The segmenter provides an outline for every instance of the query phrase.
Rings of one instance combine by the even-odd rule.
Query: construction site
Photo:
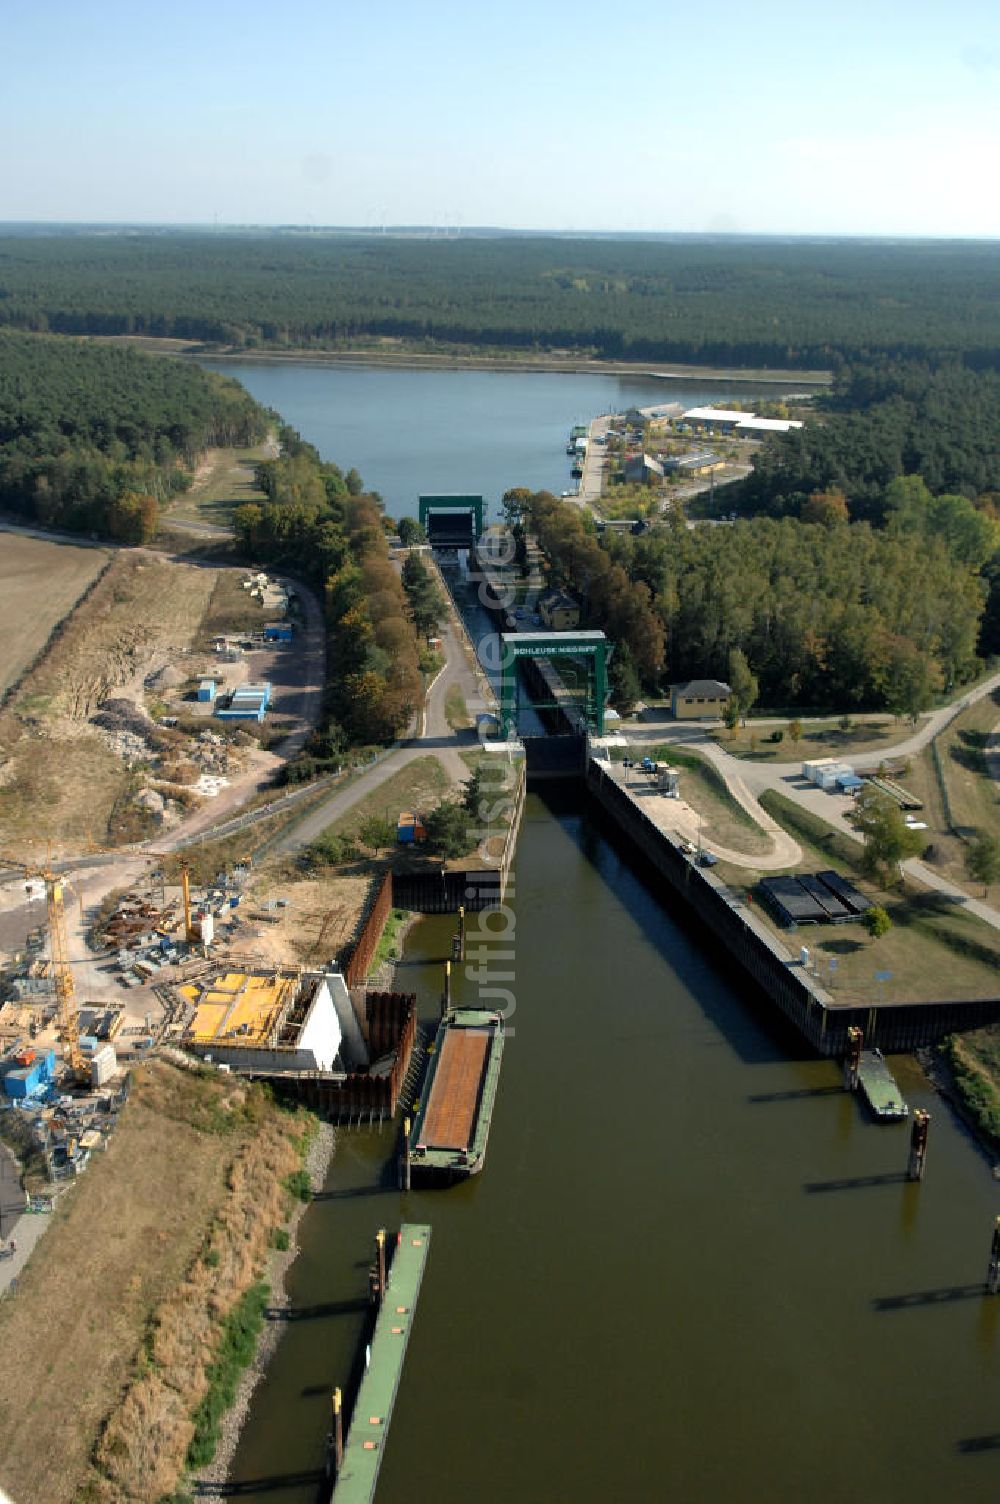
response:
[[[114,556],[30,663],[15,634],[8,650],[0,650],[0,676],[13,681],[0,707],[0,818],[6,843],[50,839],[57,851],[121,845],[176,829],[209,802],[228,808],[244,801],[272,778],[285,751],[308,733],[319,715],[326,653],[317,605],[307,591],[234,568],[205,568],[137,550]]]
[[[72,959],[66,909],[76,907],[72,888],[50,866],[23,869],[23,890],[45,901],[45,923],[31,930],[0,971],[0,1115],[19,1119],[12,1138],[44,1156],[56,1179],[79,1173],[108,1131],[113,1099],[124,1099],[130,1067],[159,1047],[172,1047],[237,1076],[265,1080],[339,1121],[393,1115],[409,1078],[417,1036],[413,997],[348,984],[334,956],[315,966],[268,961],[251,942],[255,932],[288,911],[288,899],[257,910],[245,894],[250,869],[243,865],[196,890],[183,863],[178,887],[166,886],[161,870],[120,895],[85,929],[92,959]],[[385,914],[368,917],[385,924]]]

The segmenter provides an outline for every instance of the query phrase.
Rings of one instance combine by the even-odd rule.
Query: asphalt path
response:
[[[9,1245],[9,1241],[16,1225],[25,1210],[25,1195],[21,1185],[19,1166],[13,1154],[4,1144],[0,1143],[0,1250]]]
[[[469,778],[470,771],[460,752],[474,751],[479,744],[474,729],[454,732],[447,721],[446,703],[449,689],[459,687],[472,721],[485,706],[482,681],[467,659],[467,639],[462,628],[452,613],[441,633],[445,664],[428,689],[417,735],[392,747],[367,770],[352,779],[348,787],[337,791],[284,832],[269,848],[269,853],[286,854],[300,850],[409,764],[428,755],[436,756],[455,788]]]
[[[664,722],[661,726],[629,728],[624,734],[631,745],[674,743],[693,746],[717,768],[734,798],[759,821],[759,795],[766,790],[775,789],[860,844],[861,838],[848,819],[854,803],[850,796],[822,791],[802,776],[801,763],[776,763],[737,758],[725,750],[710,733],[718,729],[718,722]],[[1000,688],[1000,673],[992,675],[954,701],[926,716],[919,728],[895,744],[868,754],[844,757],[859,771],[873,771],[885,760],[911,757],[922,750],[963,711]],[[925,861],[915,858],[902,862],[902,870],[914,880],[967,910],[994,928],[1000,929],[1000,911],[984,901],[973,897],[932,869]],[[992,732],[986,758],[993,778],[1000,776],[1000,721]]]

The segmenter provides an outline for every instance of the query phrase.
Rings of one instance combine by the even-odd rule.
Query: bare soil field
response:
[[[250,897],[243,903],[249,913],[266,912],[269,919],[254,923],[247,913],[236,943],[239,949],[252,949],[264,963],[313,967],[330,962],[353,940],[359,928],[375,877],[362,863],[357,870],[305,879],[291,873],[288,881],[266,872],[253,882]],[[281,898],[288,906],[262,911],[261,904]]]
[[[54,628],[72,609],[89,584],[112,557],[109,550],[83,547],[0,531],[0,693],[8,689],[42,649]]]
[[[136,762],[141,760],[141,742],[131,767],[90,720],[106,699],[123,696],[142,703],[144,678],[164,664],[176,661],[193,647],[217,579],[217,570],[172,562],[159,556],[130,550],[115,557],[103,578],[67,622],[37,667],[29,674],[0,716],[0,843],[6,846],[32,840],[63,844],[106,843],[113,814],[137,783]]]
[[[141,1368],[140,1347],[150,1337],[152,1315],[189,1282],[213,1231],[232,1218],[225,1208],[239,1197],[243,1180],[231,1170],[246,1146],[271,1133],[275,1110],[264,1107],[266,1122],[251,1117],[244,1089],[155,1063],[142,1071],[106,1151],[94,1157],[79,1183],[62,1197],[48,1233],[35,1250],[15,1297],[0,1305],[0,1481],[21,1504],[65,1504],[80,1497],[123,1498],[116,1490],[89,1495],[84,1486],[94,1442],[103,1424]],[[221,1253],[208,1273],[222,1309],[228,1309],[241,1277]],[[127,1493],[130,1499],[156,1499],[166,1492],[154,1458],[147,1467],[149,1492]],[[208,1333],[199,1329],[185,1348],[189,1362],[212,1348]],[[146,1413],[146,1443],[155,1442],[155,1414]],[[184,1414],[198,1401],[199,1380],[192,1377],[194,1392]],[[255,1241],[245,1252],[255,1264],[259,1253]],[[179,1383],[173,1397],[184,1405],[184,1386]],[[249,1204],[238,1211],[252,1223]]]

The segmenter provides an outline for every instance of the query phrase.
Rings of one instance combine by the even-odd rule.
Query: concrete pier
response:
[[[378,1314],[367,1350],[365,1370],[353,1408],[349,1429],[331,1497],[335,1504],[372,1504],[417,1302],[430,1244],[431,1228],[424,1224],[404,1224],[400,1229],[387,1271],[384,1261],[384,1245],[378,1265],[377,1283],[381,1283]]]
[[[598,759],[589,759],[585,784],[593,801],[711,933],[716,948],[721,947],[821,1055],[842,1057],[848,1053],[848,1029],[859,1028],[868,1047],[877,1044],[884,1050],[903,1052],[937,1041],[955,1030],[976,1028],[1000,1020],[1000,996],[983,1000],[857,1005],[843,1004],[815,979],[765,922],[717,877],[697,863],[668,832],[663,831]]]

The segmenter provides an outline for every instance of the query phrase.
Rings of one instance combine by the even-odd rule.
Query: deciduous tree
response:
[[[984,885],[984,898],[988,895],[989,887],[1000,879],[1000,840],[982,832],[973,842],[967,851],[965,860],[967,871],[972,879]]]
[[[924,843],[921,834],[908,828],[899,805],[889,796],[868,782],[858,793],[854,809],[854,825],[864,839],[864,865],[867,871],[885,878],[899,877],[901,861],[920,853]]]

